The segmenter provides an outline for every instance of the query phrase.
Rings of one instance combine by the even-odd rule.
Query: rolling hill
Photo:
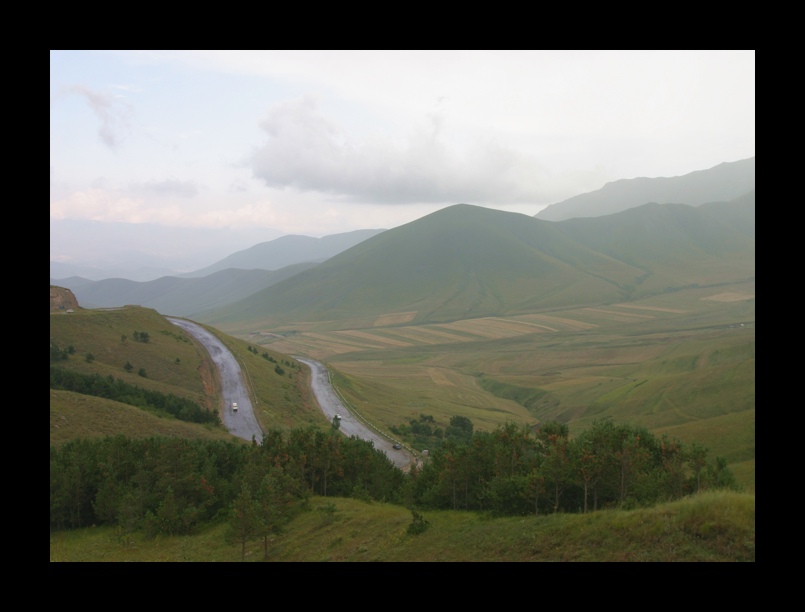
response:
[[[191,400],[203,409],[218,412],[222,407],[220,385],[211,358],[190,335],[154,310],[135,306],[112,309],[87,309],[78,305],[68,289],[51,286],[51,311],[50,322],[51,366],[82,375],[116,379],[143,390]],[[79,437],[92,437],[121,434],[133,437],[164,435],[188,438],[235,439],[223,426],[186,422],[161,414],[155,414],[122,402],[64,390],[50,389],[51,444]],[[312,403],[305,376],[280,375],[274,370],[277,362],[291,359],[285,355],[264,349],[258,355],[246,342],[221,334],[221,338],[248,372],[257,417],[263,426],[283,428],[323,423],[318,408]],[[68,352],[61,358],[53,360],[54,348]],[[143,332],[147,333],[147,342],[136,339]],[[301,369],[286,366],[289,372]]]

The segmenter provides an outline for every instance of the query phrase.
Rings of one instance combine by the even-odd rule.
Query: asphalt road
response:
[[[167,317],[170,322],[184,329],[194,336],[206,349],[218,370],[222,388],[222,398],[224,405],[222,413],[224,425],[234,435],[250,441],[254,438],[258,443],[262,443],[263,433],[254,413],[250,397],[242,375],[240,366],[235,358],[222,342],[218,338],[203,327],[190,321]],[[234,412],[231,407],[233,402],[237,403],[238,411]]]
[[[262,442],[263,433],[255,416],[250,397],[237,360],[219,339],[203,327],[193,322],[182,319],[167,317],[170,322],[188,331],[205,347],[218,370],[222,387],[223,413],[223,421],[230,433],[247,440],[255,439],[258,443]],[[331,423],[336,414],[341,414],[339,431],[343,434],[372,442],[374,448],[385,453],[394,465],[402,469],[408,469],[414,462],[412,456],[404,449],[393,449],[394,441],[390,440],[356,417],[340,400],[331,385],[327,369],[321,362],[301,357],[294,357],[299,361],[309,366],[311,370],[311,386],[318,403],[325,416]],[[233,402],[238,403],[238,411],[234,412],[231,407]]]
[[[340,401],[331,384],[326,366],[319,362],[311,359],[295,356],[297,360],[311,367],[311,386],[315,396],[323,412],[331,422],[337,413],[341,415],[339,431],[349,437],[353,436],[373,443],[374,448],[385,453],[390,460],[399,468],[407,468],[413,463],[413,459],[405,449],[393,449],[394,442],[379,433],[359,419]]]

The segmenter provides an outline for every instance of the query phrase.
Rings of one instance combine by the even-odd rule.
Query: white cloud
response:
[[[268,139],[252,156],[253,175],[270,187],[322,192],[336,196],[348,202],[392,204],[464,202],[482,204],[549,203],[556,191],[546,179],[547,171],[530,156],[491,138],[476,138],[463,151],[453,144],[450,123],[440,114],[431,114],[411,131],[405,141],[398,142],[377,138],[360,140],[320,113],[315,99],[308,97],[276,105],[261,125]]]
[[[232,227],[319,236],[366,228],[396,227],[443,207],[461,202],[532,214],[548,204],[600,188],[608,181],[638,177],[675,176],[754,156],[755,51],[168,51],[51,51],[50,193],[52,219],[84,219],[194,227]]]
[[[129,125],[129,121],[132,110],[128,104],[117,96],[101,93],[81,85],[69,85],[62,87],[62,93],[69,95],[77,95],[84,98],[100,122],[98,130],[98,135],[102,143],[111,149],[116,150],[122,142]]]

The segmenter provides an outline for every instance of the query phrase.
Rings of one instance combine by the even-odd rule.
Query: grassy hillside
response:
[[[488,316],[505,316],[537,311],[619,302],[687,288],[750,280],[754,278],[754,236],[746,234],[745,225],[755,199],[721,207],[715,215],[708,208],[679,205],[647,205],[605,217],[551,223],[523,215],[464,205],[452,206],[369,239],[314,268],[301,273],[225,308],[197,315],[197,319],[222,328],[263,327],[330,330],[371,326],[378,317],[406,316],[397,323],[427,324]]]
[[[86,439],[121,434],[131,438],[145,438],[153,436],[178,437],[192,439],[227,440],[239,440],[220,427],[191,423],[160,417],[134,406],[102,398],[71,392],[50,389],[50,441],[52,445],[59,445],[78,438]]]
[[[73,351],[67,360],[51,364],[81,373],[109,376],[148,390],[188,398],[204,408],[218,412],[223,408],[215,369],[207,354],[190,335],[154,310],[137,306],[111,310],[77,309],[71,313],[50,314],[50,341],[63,348],[72,347]],[[257,417],[263,427],[284,429],[313,424],[327,425],[310,396],[304,365],[287,366],[282,376],[275,371],[276,362],[293,361],[286,355],[262,347],[257,355],[249,349],[252,345],[211,329],[217,334],[239,360],[249,387]],[[108,400],[62,391],[51,391],[51,443],[60,443],[70,438],[121,433],[135,437],[159,434],[192,437],[233,437],[222,428],[211,428],[158,417],[136,408]],[[135,332],[148,334],[148,343],[135,340]],[[133,366],[130,372],[124,368],[127,362]]]
[[[563,561],[634,562],[755,562],[755,495],[723,492],[711,492],[651,508],[628,511],[606,510],[586,515],[553,514],[536,517],[491,518],[474,512],[436,511],[422,514],[428,525],[423,533],[408,534],[413,515],[403,507],[341,498],[313,498],[309,510],[295,519],[281,534],[271,538],[267,561],[280,562],[329,561],[358,562],[556,562]],[[111,528],[93,528],[51,534],[50,557],[51,562],[104,561],[178,562],[186,561],[240,562],[240,545],[225,543],[225,525],[219,525],[193,536],[146,539],[138,534],[123,534]],[[248,544],[245,561],[263,561],[264,555],[261,540]]]
[[[746,490],[754,491],[755,340],[754,282],[714,287],[692,288],[634,301],[579,308],[558,309],[504,317],[487,317],[436,324],[401,324],[392,317],[376,319],[374,326],[332,331],[310,330],[255,330],[244,338],[282,352],[309,356],[330,364],[337,387],[353,408],[386,432],[426,415],[434,417],[435,425],[444,429],[453,416],[467,416],[479,430],[491,430],[509,421],[531,425],[553,419],[568,423],[573,434],[581,431],[596,419],[609,417],[707,446],[714,455],[726,458]]]
[[[644,424],[656,432],[709,445],[713,454],[725,457],[747,493],[712,492],[648,509],[601,511],[593,514],[495,518],[472,512],[426,511],[427,530],[417,535],[407,533],[413,515],[405,507],[340,498],[313,498],[311,507],[270,542],[269,561],[754,561],[754,285],[746,284],[718,289],[694,289],[630,303],[428,325],[400,325],[392,319],[378,319],[376,327],[326,332],[301,332],[281,337],[258,332],[240,339],[211,328],[239,359],[249,383],[258,417],[265,427],[291,428],[309,424],[327,426],[310,398],[304,369],[290,366],[279,376],[274,363],[291,362],[290,354],[306,354],[331,364],[335,382],[349,403],[386,429],[426,413],[445,425],[451,415],[469,416],[478,429],[489,429],[508,421],[531,423],[552,418],[566,419],[577,432],[594,418],[607,415]],[[70,314],[51,314],[51,342],[75,348],[63,365],[77,371],[108,374],[163,392],[181,394],[219,408],[217,381],[205,354],[185,332],[151,309],[132,307],[110,311],[79,309]],[[92,528],[51,534],[51,561],[241,561],[239,546],[225,543],[225,523],[190,536],[150,538],[112,528]],[[165,419],[120,403],[62,391],[51,391],[51,443],[121,433],[134,437],[157,435],[217,439],[233,438],[222,429]],[[247,547],[247,561],[263,560],[262,543],[254,542]],[[134,332],[148,332],[149,343],[134,341]],[[127,360],[135,367],[130,374],[122,368]]]
[[[217,326],[234,321],[270,321],[292,323],[303,321],[333,321],[342,327],[353,326],[356,320],[371,321],[385,313],[412,312],[415,323],[452,320],[505,312],[522,304],[549,306],[570,303],[584,303],[597,299],[621,299],[625,296],[619,285],[636,280],[643,271],[586,249],[560,234],[554,224],[536,220],[526,216],[459,204],[373,237],[318,266],[274,286],[224,310],[199,316],[201,320]]]

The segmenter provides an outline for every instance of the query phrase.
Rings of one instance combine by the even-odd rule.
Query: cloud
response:
[[[252,174],[270,187],[322,192],[339,197],[342,201],[387,204],[438,203],[522,203],[551,201],[554,190],[546,186],[547,173],[531,156],[492,139],[478,137],[461,151],[452,139],[447,118],[438,112],[426,116],[420,124],[411,129],[404,142],[375,138],[358,140],[319,112],[315,98],[306,97],[276,105],[261,125],[268,139],[251,157]]]
[[[98,130],[98,134],[102,143],[114,151],[122,143],[123,137],[122,132],[128,129],[131,112],[131,107],[118,97],[99,93],[81,85],[72,85],[61,88],[63,93],[77,95],[84,98],[99,120],[101,124]]]

